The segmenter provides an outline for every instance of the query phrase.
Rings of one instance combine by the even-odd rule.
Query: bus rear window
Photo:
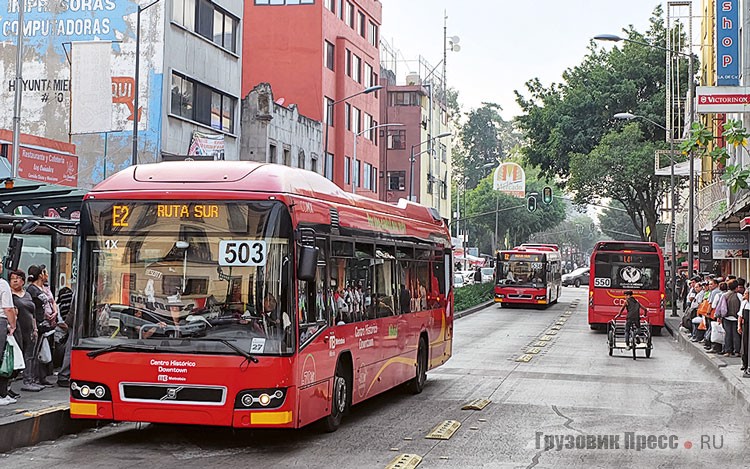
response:
[[[595,257],[594,274],[594,287],[640,290],[660,290],[660,272],[662,267],[658,255],[619,253],[597,253]]]

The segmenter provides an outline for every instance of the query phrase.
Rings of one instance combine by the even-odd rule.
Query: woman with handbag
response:
[[[24,391],[37,392],[41,391],[45,387],[34,383],[39,379],[38,360],[34,353],[38,339],[37,326],[34,318],[35,310],[35,305],[29,293],[24,288],[26,278],[24,272],[19,269],[11,272],[9,277],[11,290],[13,294],[13,300],[17,311],[18,323],[21,334],[19,344],[23,352],[25,364],[25,370],[23,376],[23,384],[21,389]]]
[[[47,355],[51,349],[49,335],[53,333],[57,322],[57,314],[51,303],[52,299],[45,291],[45,284],[48,280],[49,276],[45,265],[31,265],[28,269],[28,275],[27,280],[30,282],[27,289],[33,301],[35,308],[34,314],[37,327],[38,335],[34,351],[34,357],[38,357],[37,373],[34,379],[36,384],[44,386],[53,386],[54,384],[46,379],[51,374],[39,355]]]

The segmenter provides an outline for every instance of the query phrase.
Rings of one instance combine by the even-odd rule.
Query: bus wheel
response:
[[[335,432],[339,427],[343,418],[344,414],[348,412],[350,401],[349,383],[351,382],[340,359],[336,368],[333,383],[333,387],[331,407],[331,414],[324,419],[324,429],[328,432]]]
[[[660,336],[661,334],[662,327],[660,326],[651,326],[651,336]]]
[[[426,341],[424,337],[420,337],[417,354],[416,367],[416,374],[414,378],[408,382],[407,386],[409,391],[413,394],[418,394],[423,391],[426,380],[426,373],[428,364],[427,362],[428,358],[427,345]]]

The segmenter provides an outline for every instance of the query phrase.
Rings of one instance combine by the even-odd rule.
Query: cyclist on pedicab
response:
[[[623,293],[626,297],[626,301],[623,305],[618,316],[627,310],[627,314],[625,332],[625,339],[628,349],[631,349],[630,337],[631,327],[635,326],[636,331],[640,331],[640,311],[642,310],[647,313],[648,311],[638,300],[634,298],[632,291],[628,290]]]

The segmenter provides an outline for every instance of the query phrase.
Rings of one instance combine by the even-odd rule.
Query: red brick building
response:
[[[357,193],[377,197],[378,188],[378,131],[366,132],[357,138],[357,165],[353,164],[354,140],[356,134],[377,125],[380,93],[364,94],[334,105],[331,117],[327,115],[328,104],[341,100],[379,83],[380,56],[379,51],[379,34],[382,15],[382,4],[376,0],[296,0],[292,2],[281,0],[246,0],[244,13],[242,94],[244,98],[258,83],[266,82],[271,84],[276,98],[283,98],[286,105],[297,104],[301,114],[329,124],[328,155],[321,149],[319,157],[325,175],[346,190],[352,190],[352,182],[358,182]]]

